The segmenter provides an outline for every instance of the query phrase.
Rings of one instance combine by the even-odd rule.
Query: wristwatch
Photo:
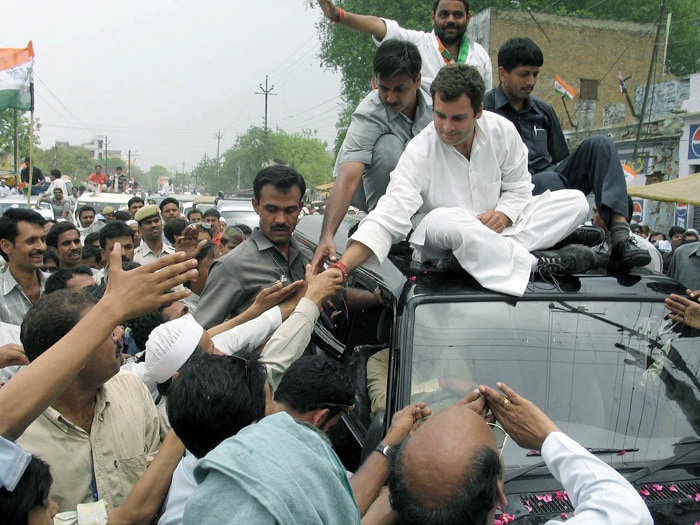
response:
[[[393,448],[389,445],[385,445],[379,444],[374,450],[381,453],[382,454],[388,459],[389,459],[389,455],[392,449]]]

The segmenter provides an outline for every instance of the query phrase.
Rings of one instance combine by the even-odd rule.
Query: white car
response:
[[[253,229],[259,226],[259,218],[253,207],[251,199],[245,198],[235,198],[237,199],[218,200],[217,208],[221,215],[226,221],[227,225],[234,226],[237,224],[244,224]]]
[[[128,201],[135,196],[131,194],[107,193],[102,193],[98,195],[86,192],[78,198],[75,208],[72,213],[74,217],[74,224],[79,224],[78,217],[78,210],[83,206],[88,205],[95,209],[96,214],[100,214],[106,206],[111,206],[115,211],[128,209]]]
[[[26,196],[14,195],[8,195],[9,196],[0,199],[0,216],[8,209],[13,208],[27,208],[27,200]],[[30,205],[29,207],[40,213],[46,220],[55,220],[53,209],[48,202],[43,202],[37,205],[38,196],[31,196]]]

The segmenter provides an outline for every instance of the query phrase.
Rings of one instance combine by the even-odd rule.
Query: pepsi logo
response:
[[[690,138],[690,148],[695,158],[700,158],[700,126],[697,126],[693,132],[691,127],[692,136]]]

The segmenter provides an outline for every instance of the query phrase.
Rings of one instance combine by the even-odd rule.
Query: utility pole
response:
[[[268,77],[267,74],[264,89],[261,83],[259,87],[262,92],[256,92],[256,94],[263,95],[265,96],[265,100],[264,125],[264,161],[267,162],[268,160],[268,97],[272,95],[277,96],[271,91],[275,88],[273,84],[268,90]]]
[[[657,24],[657,28],[653,50],[643,99],[642,107],[640,113],[635,143],[632,160],[636,162],[639,146],[640,136],[642,131],[649,94],[649,91],[655,68],[658,54],[658,50],[661,33],[662,24],[665,12],[667,0],[663,0],[660,10],[659,20]]]
[[[106,134],[104,137],[104,171],[105,175],[108,175],[108,139]]]
[[[217,167],[217,176],[219,176],[220,172],[220,143],[223,136],[219,130],[215,136],[217,140],[217,153],[216,157]],[[183,172],[184,170],[184,161],[183,163]]]

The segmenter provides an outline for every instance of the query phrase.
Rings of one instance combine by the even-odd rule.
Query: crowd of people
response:
[[[636,490],[618,473],[560,431],[542,411],[503,383],[479,387],[436,415],[420,401],[394,414],[385,436],[356,472],[349,474],[330,445],[327,431],[354,408],[356,388],[353,364],[308,351],[311,334],[325,304],[340,295],[348,309],[381,303],[375,295],[355,296],[342,286],[356,266],[381,264],[395,243],[408,239],[416,266],[467,270],[483,287],[520,297],[532,279],[550,280],[603,265],[619,272],[654,264],[689,287],[687,296],[671,295],[666,303],[672,319],[700,329],[698,233],[670,231],[669,262],[654,256],[654,234],[633,223],[624,178],[611,141],[595,136],[570,153],[553,107],[531,95],[544,56],[530,38],[511,38],[498,50],[498,86],[491,90],[492,66],[486,50],[465,36],[470,16],[467,0],[434,0],[431,33],[403,29],[394,21],[345,11],[328,0],[317,0],[324,14],[334,23],[372,35],[379,46],[372,66],[377,86],[357,107],[335,164],[336,181],[326,207],[318,248],[310,262],[293,235],[307,192],[303,176],[289,166],[268,166],[255,175],[252,204],[260,220],[256,230],[224,223],[217,209],[191,210],[183,217],[177,199],[168,196],[157,205],[134,193],[125,210],[80,208],[71,223],[71,201],[56,169],[48,196],[57,218],[49,223],[33,209],[9,209],[0,219],[0,252],[5,262],[0,278],[0,510],[4,523],[162,523],[491,523],[499,506],[507,504],[500,451],[508,435],[522,448],[538,450],[577,508],[570,522],[652,523],[650,514]],[[334,236],[351,203],[368,213],[338,258]],[[91,182],[103,188],[111,183],[98,165]],[[591,215],[585,195],[592,193],[595,203],[592,226],[584,224]],[[111,182],[114,189],[124,181],[119,174]]]

